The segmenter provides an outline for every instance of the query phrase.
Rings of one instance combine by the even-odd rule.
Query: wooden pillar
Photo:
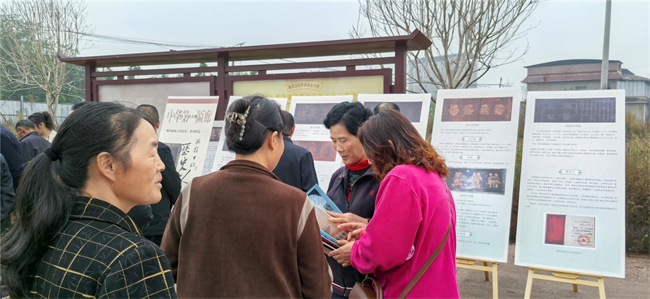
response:
[[[226,110],[228,103],[229,94],[227,90],[227,74],[225,70],[227,66],[229,61],[228,56],[228,52],[225,53],[219,53],[217,59],[217,69],[218,74],[216,79],[217,83],[217,96],[219,96],[219,102],[217,112],[215,118],[217,120],[224,120]]]
[[[395,47],[395,83],[394,87],[391,92],[396,93],[406,93],[406,77],[407,47],[406,42],[398,42]]]
[[[92,95],[93,88],[92,81],[95,79],[90,75],[96,70],[95,65],[95,64],[90,62],[86,62],[85,67],[85,101],[92,101],[93,99],[93,93]]]

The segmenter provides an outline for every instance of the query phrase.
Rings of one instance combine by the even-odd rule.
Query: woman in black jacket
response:
[[[345,165],[336,171],[331,178],[327,194],[344,214],[330,213],[332,223],[339,224],[350,222],[358,222],[367,223],[374,214],[375,198],[380,183],[374,180],[374,173],[369,163],[363,147],[357,136],[357,132],[363,123],[372,115],[372,111],[366,108],[360,103],[343,102],[333,107],[324,120],[324,125],[329,129],[333,147],[341,157]],[[343,298],[348,297],[351,290],[355,283],[362,280],[361,274],[352,267],[343,267],[332,258],[328,257],[328,261],[333,272],[333,298]]]

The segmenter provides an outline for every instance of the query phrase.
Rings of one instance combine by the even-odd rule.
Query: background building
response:
[[[595,90],[600,89],[601,60],[587,59],[573,59],[556,61],[527,66],[527,76],[522,82],[526,84],[528,91],[552,91],[575,90]],[[622,62],[617,60],[610,60],[608,71],[608,89],[624,89],[626,97],[626,113],[630,113],[640,120],[646,121],[650,120],[650,79],[635,75],[629,70],[622,68]]]

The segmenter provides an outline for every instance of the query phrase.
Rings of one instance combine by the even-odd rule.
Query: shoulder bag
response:
[[[381,285],[378,280],[368,274],[363,281],[355,284],[349,295],[349,299],[383,299],[383,290]],[[403,299],[407,296],[420,279],[432,264],[440,253],[446,242],[451,228],[451,219],[446,233],[443,239],[434,252],[411,280],[407,286],[403,291],[398,298]],[[449,203],[449,192],[446,186],[446,191]]]

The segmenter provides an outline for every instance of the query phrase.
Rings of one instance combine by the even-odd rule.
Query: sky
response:
[[[215,1],[174,2],[170,1],[101,1],[87,0],[88,23],[93,27],[93,34],[203,47],[229,47],[242,43],[246,46],[327,40],[346,39],[351,28],[358,23],[358,1],[239,1],[235,2]],[[549,0],[541,3],[521,28],[533,27],[525,37],[512,44],[506,51],[516,48],[522,49],[529,45],[529,51],[521,60],[492,70],[480,80],[478,84],[497,84],[501,81],[518,87],[527,74],[524,66],[557,60],[572,59],[602,59],[605,16],[605,0],[593,1],[575,1]],[[623,61],[623,67],[641,76],[650,77],[650,6],[648,1],[626,1],[612,0],[610,59]],[[174,47],[127,43],[93,37],[88,39],[93,47],[84,50],[80,56],[87,56],[192,49],[191,47]]]

